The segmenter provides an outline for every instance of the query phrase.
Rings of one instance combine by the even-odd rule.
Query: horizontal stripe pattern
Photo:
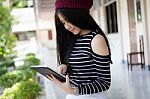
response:
[[[92,39],[98,34],[95,32],[89,32],[91,33],[87,34],[81,36],[77,38],[72,51],[69,59],[70,69],[70,79],[78,83],[79,94],[82,95],[87,94],[91,94],[100,92],[108,90],[110,86],[111,81],[110,68],[110,56],[104,56],[98,55],[93,52],[91,48],[91,43]]]

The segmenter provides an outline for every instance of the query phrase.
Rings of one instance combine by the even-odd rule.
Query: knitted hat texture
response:
[[[62,8],[73,8],[82,9],[89,10],[92,6],[93,4],[93,0],[56,0],[55,4],[55,8],[56,10]]]

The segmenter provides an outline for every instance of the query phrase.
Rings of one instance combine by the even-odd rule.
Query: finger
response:
[[[54,79],[56,78],[51,74],[50,75],[52,79]]]
[[[67,74],[66,76],[66,83],[69,87],[70,85],[69,78]]]
[[[60,72],[60,73],[65,74],[66,70],[66,65],[62,64],[61,64],[59,68]]]
[[[64,69],[62,67],[61,72],[62,75],[64,73]]]
[[[51,80],[54,80],[48,75],[46,75],[47,78]]]
[[[51,77],[54,79],[56,79],[52,74],[51,73]]]
[[[53,81],[57,86],[62,87],[62,82],[59,81],[55,76],[51,75],[53,80]]]
[[[63,73],[65,76],[66,72],[66,69],[63,69],[62,71],[62,75]]]
[[[55,76],[51,74],[52,79],[56,82],[60,82]]]

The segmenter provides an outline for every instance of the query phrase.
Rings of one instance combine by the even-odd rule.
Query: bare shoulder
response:
[[[102,35],[98,34],[92,39],[91,45],[92,49],[93,52],[99,55],[105,55],[103,56],[108,55],[109,55],[109,52],[107,44],[105,39]]]

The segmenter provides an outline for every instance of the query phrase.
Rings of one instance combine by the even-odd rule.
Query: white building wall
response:
[[[49,47],[50,48],[56,48],[56,36],[55,29],[54,16],[54,12],[51,12],[47,14],[45,13],[44,15],[44,12],[42,16],[41,14],[39,18],[38,17],[37,28],[37,40],[41,42],[43,44]],[[51,30],[52,32],[52,38],[50,41],[48,38],[48,31]]]
[[[36,24],[35,19],[34,8],[22,8],[18,9],[13,9],[12,12],[13,17],[14,16],[16,23],[17,24],[14,24],[12,28],[12,32],[19,32],[32,31],[36,30]]]
[[[147,31],[148,33],[147,27],[148,29],[147,24],[147,14],[146,9],[147,9],[145,0],[140,0],[141,4],[141,13],[142,21],[140,22],[138,22],[137,17],[137,11],[135,11],[136,25],[137,40],[138,47],[137,45],[139,51],[140,50],[139,46],[140,48],[139,43],[139,36],[142,35],[143,35],[144,39],[144,45],[145,59],[145,64],[148,65],[149,63],[148,59],[149,61],[149,56],[148,52],[149,54],[148,50],[149,48],[148,47],[149,37],[148,39],[148,35]],[[136,6],[136,0],[134,0],[135,4],[135,9],[137,9]]]
[[[146,1],[147,7],[147,13],[148,23],[148,27],[149,37],[150,39],[150,0],[146,0],[147,2]]]
[[[148,54],[148,58],[147,62],[148,60],[148,65],[150,65],[150,0],[146,0],[145,5],[146,3],[147,10],[146,8],[147,12],[147,33],[149,41],[148,40],[148,44],[147,47],[148,45],[148,49],[147,52],[148,50],[147,56]]]
[[[147,0],[141,0],[141,8],[142,22],[138,22],[137,19],[137,17],[136,18],[136,26],[138,45],[139,45],[139,36],[142,35],[143,35],[144,39],[144,47],[145,59],[145,63],[146,65],[150,65],[150,55],[149,57],[150,53],[150,39],[149,41],[150,35],[149,28],[150,26],[149,21],[150,23],[149,14],[150,16],[149,10],[150,8],[148,4],[150,4],[150,0],[145,1]],[[137,13],[136,11],[135,15],[137,16]],[[138,47],[139,50],[139,46]]]
[[[109,41],[110,39],[110,43],[112,50],[112,56],[114,60],[115,58],[115,62],[124,60],[126,63],[127,57],[127,53],[130,52],[130,42],[129,27],[128,10],[127,0],[116,0],[117,2],[117,6],[118,22],[118,30],[119,30],[118,34],[114,35],[115,34],[109,35],[108,34]],[[146,65],[150,64],[150,46],[150,39],[149,41],[150,35],[150,17],[149,18],[148,16],[150,16],[150,5],[149,7],[150,1],[150,0],[147,0],[147,3],[145,0],[141,0],[142,7],[146,7],[144,5],[144,3],[148,5],[147,6],[145,9],[147,9],[147,13],[146,11],[145,13],[143,8],[141,8],[142,12],[144,19],[143,17],[143,22],[137,22],[136,11],[135,9],[135,13],[136,25],[137,41],[138,46],[139,44],[139,37],[140,35],[144,35],[145,37],[145,53],[146,61]],[[117,59],[118,55],[119,55],[121,59]],[[104,13],[102,19],[103,21],[104,19]],[[104,27],[103,25],[104,28],[106,23],[103,23]],[[146,18],[145,15],[147,15],[147,16]],[[147,23],[148,25],[148,26],[146,25]],[[117,44],[117,49],[116,47]],[[117,58],[116,56],[117,54]],[[145,14],[146,13],[148,14]]]
[[[101,8],[100,4],[100,0],[94,0],[93,3],[93,5],[90,12],[93,17],[99,26],[101,26],[102,22],[101,24],[101,16],[100,11],[101,13],[101,9],[100,6]]]
[[[121,23],[120,26],[121,30],[120,28],[121,35],[122,47],[123,59],[126,60],[126,57],[128,56],[126,56],[129,51],[130,53],[130,45],[129,30],[129,23],[128,19],[129,21],[128,16],[128,10],[127,6],[128,8],[127,4],[127,0],[118,0],[119,4],[119,6],[120,12],[119,10],[120,15],[119,15]]]
[[[48,38],[48,30],[38,30],[37,33],[37,40],[43,44],[44,45],[50,48],[54,48],[52,49],[56,48],[56,42],[54,38],[52,37],[54,39],[50,40]],[[54,33],[51,34],[54,35]]]
[[[120,19],[118,18],[118,26],[119,30],[118,28],[118,33],[110,34],[107,35],[106,19],[105,11],[104,0],[101,0],[101,6],[99,5],[100,3],[99,1],[94,1],[94,6],[92,10],[95,10],[93,11],[92,12],[92,16],[93,16],[95,20],[105,33],[109,41],[110,46],[111,50],[112,58],[113,63],[118,63],[122,61],[122,48],[121,44],[122,46],[121,35],[121,30],[120,32],[121,28],[120,21],[119,21]],[[118,5],[119,5],[117,1],[117,7],[118,9],[116,10],[119,10]],[[120,14],[118,13],[117,13],[118,15]]]

